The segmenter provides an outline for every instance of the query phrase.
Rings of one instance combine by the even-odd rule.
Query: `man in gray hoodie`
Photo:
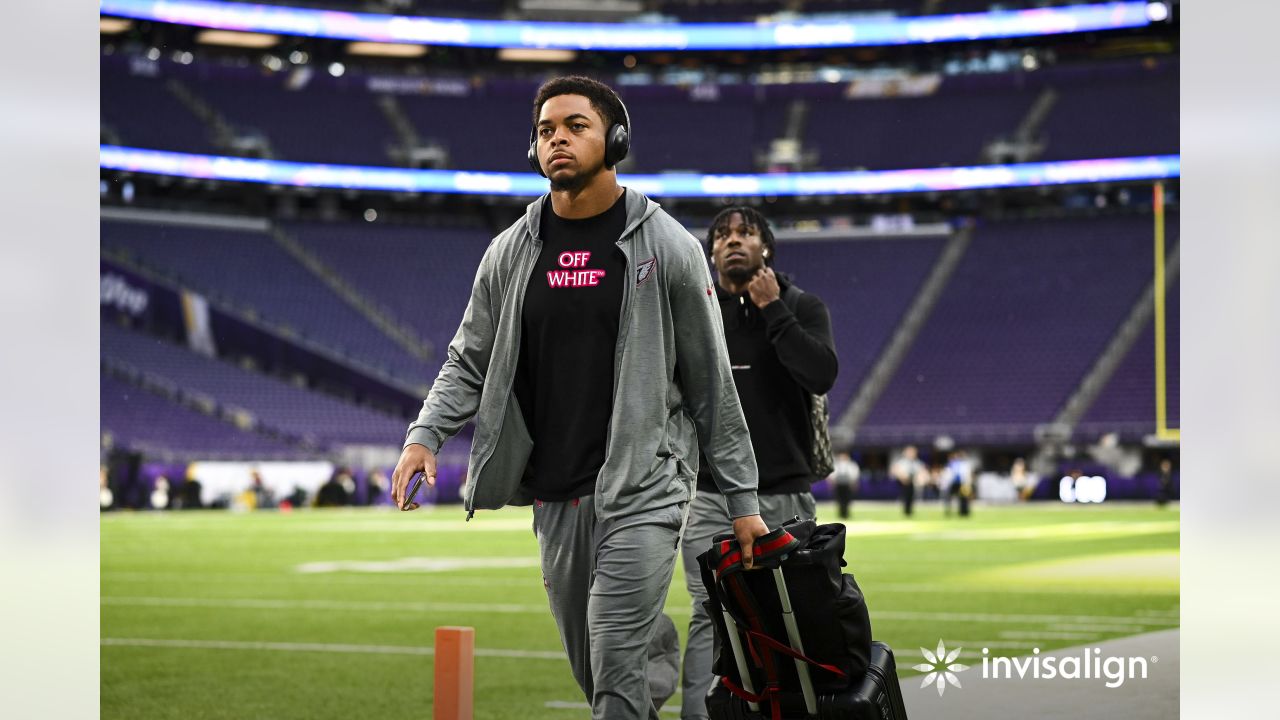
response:
[[[767,532],[756,499],[757,470],[743,413],[733,384],[719,311],[709,272],[698,241],[646,196],[618,185],[615,167],[629,150],[630,128],[625,108],[610,87],[584,77],[566,77],[544,83],[535,98],[529,153],[530,166],[551,180],[551,193],[530,204],[524,217],[493,239],[482,260],[462,322],[448,349],[448,357],[408,434],[393,479],[393,500],[405,510],[407,482],[419,471],[434,484],[438,449],[474,416],[475,427],[464,499],[467,511],[533,504],[545,590],[573,671],[598,720],[656,718],[646,674],[646,654],[664,603],[702,452],[725,500],[748,567],[753,540]]]

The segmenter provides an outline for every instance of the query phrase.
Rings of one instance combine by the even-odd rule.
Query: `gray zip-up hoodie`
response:
[[[626,258],[629,280],[625,281],[615,359],[614,399],[605,460],[596,482],[595,505],[598,517],[604,519],[691,500],[698,470],[699,444],[733,517],[758,514],[757,489],[758,476],[748,431],[732,378],[720,314],[707,264],[698,241],[654,202],[636,190],[626,189],[627,223],[618,244]],[[542,245],[538,229],[545,196],[530,204],[524,217],[493,239],[482,259],[463,320],[448,349],[448,356],[416,420],[409,426],[405,444],[422,444],[434,453],[474,415],[476,422],[464,499],[468,512],[531,502],[519,489],[533,445],[512,388],[519,356],[523,298],[527,282]]]

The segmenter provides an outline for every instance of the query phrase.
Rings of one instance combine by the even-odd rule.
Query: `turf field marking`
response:
[[[1080,632],[1102,632],[1109,633],[1118,632],[1128,634],[1134,634],[1147,631],[1144,627],[1130,624],[1126,625],[1106,625],[1075,623],[1051,623],[1046,626],[1048,630],[1055,631]]]
[[[511,557],[465,557],[443,558],[411,557],[380,561],[326,561],[305,563],[295,567],[295,572],[307,574],[345,572],[380,573],[409,572],[442,572],[473,569],[492,569],[533,568],[540,567],[540,560],[536,557]]]
[[[1040,643],[1024,641],[994,640],[948,640],[946,642],[962,649],[961,657],[981,656],[981,648],[998,649],[1009,649],[1024,650],[1042,647],[1045,643]]]
[[[405,584],[422,587],[425,580],[412,574],[398,575],[383,574],[373,577],[368,575],[350,576],[316,573],[303,575],[293,572],[259,573],[183,572],[145,572],[105,571],[100,574],[103,580],[114,582],[148,582],[180,580],[185,583],[200,582],[219,584],[238,582],[257,584],[266,583],[279,583],[293,585],[357,584],[366,587],[372,584]],[[487,587],[504,586],[542,588],[536,574],[523,578],[485,577],[450,577],[447,581],[450,586],[459,585]]]
[[[889,593],[900,592],[913,594],[922,593],[955,594],[1030,594],[1059,595],[1066,594],[1115,596],[1120,595],[1178,595],[1177,589],[1152,588],[1136,589],[1116,589],[1069,586],[1053,588],[1002,586],[972,582],[967,578],[962,582],[957,583],[952,578],[945,578],[934,584],[892,583],[878,583],[861,580],[859,584],[864,592],[884,592]],[[1139,611],[1141,615],[1164,615],[1163,611]],[[1171,617],[1177,618],[1178,614],[1174,612]]]
[[[1138,625],[1169,626],[1174,623],[1164,619],[1127,616],[1087,616],[1024,614],[1001,614],[904,611],[879,611],[875,613],[877,619],[912,621],[967,622],[1005,623],[1010,624],[1089,623],[1113,626]]]
[[[192,649],[241,650],[297,652],[313,652],[373,654],[434,655],[434,647],[418,646],[338,644],[326,643],[265,642],[175,639],[131,638],[109,638],[101,638],[100,644],[104,646],[147,647],[156,647]],[[483,657],[549,660],[568,660],[564,652],[484,648],[475,648],[475,656]]]
[[[236,608],[289,610],[294,609],[369,611],[388,610],[427,612],[484,612],[514,614],[541,614],[549,612],[545,604],[456,603],[306,600],[246,598],[208,598],[107,596],[100,599],[103,605],[133,606]],[[1120,629],[1132,626],[1155,626],[1166,627],[1177,623],[1171,619],[1151,617],[965,613],[905,611],[880,611],[875,614],[877,619],[905,621],[976,622],[1015,624],[1045,624],[1068,623],[1089,624]],[[663,611],[673,615],[684,615],[690,612],[688,606],[667,606]]]
[[[1126,522],[1112,521],[1098,522],[1063,523],[1030,527],[1026,526],[983,528],[917,533],[910,536],[913,541],[985,541],[1030,539],[1071,541],[1085,538],[1114,537],[1172,533],[1179,533],[1180,521]]]
[[[1000,631],[1000,637],[1008,639],[1025,639],[1038,640],[1042,639],[1053,640],[1074,640],[1087,641],[1098,637],[1099,633],[1093,632],[1063,632],[1041,631]]]
[[[551,709],[580,710],[585,710],[590,711],[591,707],[588,703],[584,702],[564,701],[555,700],[544,702],[544,707]],[[681,707],[672,705],[664,705],[659,711],[663,713],[674,714],[679,714],[683,711]]]
[[[102,598],[102,604],[122,606],[182,607],[203,607],[233,609],[237,608],[290,610],[295,609],[367,611],[387,610],[428,612],[481,612],[515,614],[548,613],[550,608],[545,604],[530,605],[518,604],[351,601],[266,599],[254,598],[205,598],[109,596]]]

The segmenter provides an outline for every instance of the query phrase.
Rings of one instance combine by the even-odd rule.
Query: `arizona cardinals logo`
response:
[[[656,256],[640,263],[637,267],[637,281],[636,286],[638,287],[644,284],[653,274],[656,267],[657,261]]]

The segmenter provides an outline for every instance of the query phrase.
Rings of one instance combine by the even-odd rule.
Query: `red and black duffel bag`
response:
[[[699,557],[702,579],[708,590],[707,610],[715,625],[717,648],[713,670],[720,678],[706,698],[711,720],[732,720],[809,718],[898,720],[905,717],[891,651],[881,643],[873,643],[868,610],[854,576],[844,573],[845,526],[795,519],[755,541],[753,570],[743,570],[740,550],[732,536],[717,537],[711,549]]]

